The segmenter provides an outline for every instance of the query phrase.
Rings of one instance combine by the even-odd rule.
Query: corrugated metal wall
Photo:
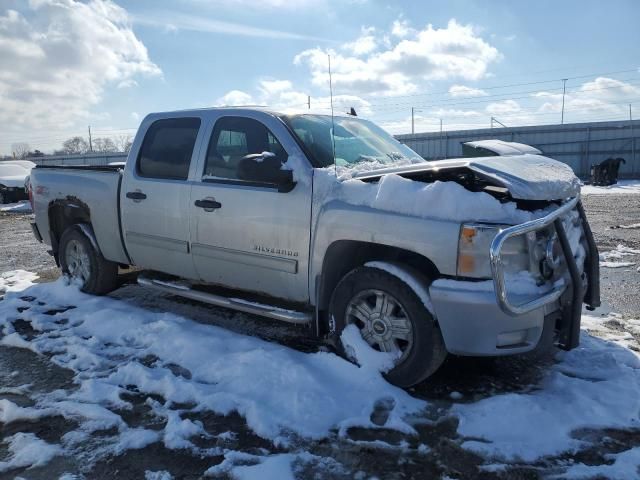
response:
[[[632,122],[626,121],[582,123],[574,124],[554,125],[450,131],[422,133],[395,136],[398,140],[407,145],[427,160],[462,157],[461,143],[474,140],[491,139],[498,139],[529,144],[543,151],[545,155],[563,162],[571,166],[579,177],[588,177],[591,164],[596,164],[610,157],[623,157],[627,163],[621,166],[620,177],[640,177],[640,119]]]
[[[81,165],[102,166],[114,162],[125,162],[127,158],[127,153],[91,153],[93,154],[73,155],[55,155],[40,157],[34,157],[27,159],[39,165]]]
[[[571,165],[578,176],[585,177],[589,175],[590,165],[598,163],[610,157],[623,157],[627,163],[621,166],[620,177],[640,177],[640,119],[632,122],[624,121],[535,126],[451,131],[435,132],[401,135],[396,135],[397,139],[406,144],[427,160],[462,157],[462,142],[485,139],[496,139],[519,142],[531,145],[543,151],[545,155]],[[109,163],[126,161],[126,153],[113,153],[95,154],[80,155],[61,155],[29,158],[37,164],[56,165],[105,165]]]

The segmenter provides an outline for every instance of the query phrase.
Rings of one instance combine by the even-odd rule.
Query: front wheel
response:
[[[59,247],[59,261],[62,272],[80,285],[82,291],[96,295],[103,295],[112,291],[117,288],[117,276],[118,268],[117,264],[106,260],[94,246],[92,242],[78,226],[74,225],[65,230],[60,240]]]
[[[359,267],[347,274],[338,284],[333,294],[329,312],[335,323],[335,333],[339,335],[346,326],[350,324],[357,326],[363,339],[376,351],[395,353],[395,367],[385,374],[387,380],[400,387],[408,387],[421,382],[431,375],[440,367],[447,354],[441,334],[432,315],[412,288],[399,278],[384,270],[371,267]]]

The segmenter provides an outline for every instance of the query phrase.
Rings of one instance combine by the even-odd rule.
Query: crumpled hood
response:
[[[543,156],[526,154],[527,155],[486,157],[435,161],[387,168],[355,174],[353,178],[363,179],[377,177],[391,173],[403,176],[424,171],[434,172],[460,168],[467,168],[486,180],[508,189],[513,199],[526,200],[563,200],[578,195],[580,191],[580,182],[568,165]]]

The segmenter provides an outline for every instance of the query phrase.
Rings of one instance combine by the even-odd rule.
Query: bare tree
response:
[[[63,142],[62,153],[67,154],[83,154],[88,152],[89,148],[88,142],[82,137],[76,136],[69,139]]]
[[[93,142],[93,151],[95,152],[104,153],[117,152],[118,150],[115,143],[111,138],[106,137],[104,138],[96,138]]]
[[[29,144],[24,142],[20,142],[11,144],[11,150],[14,158],[21,159],[28,157],[30,149]]]
[[[117,150],[119,152],[129,153],[131,149],[132,145],[132,137],[128,133],[124,135],[120,135],[114,138]]]

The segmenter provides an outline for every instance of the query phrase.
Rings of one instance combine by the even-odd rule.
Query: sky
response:
[[[86,135],[90,124],[94,137],[134,135],[142,117],[151,112],[216,106],[259,104],[287,112],[307,110],[309,97],[312,109],[330,112],[328,62],[331,58],[334,109],[342,112],[354,106],[359,116],[373,120],[392,133],[410,133],[413,115],[415,132],[446,130],[487,127],[501,123],[508,126],[560,123],[564,78],[566,82],[564,122],[629,119],[629,103],[634,118],[640,118],[640,1],[509,0],[389,1],[359,0],[0,0],[0,154],[10,154],[14,143],[27,142],[31,148],[51,152],[72,135]]]

